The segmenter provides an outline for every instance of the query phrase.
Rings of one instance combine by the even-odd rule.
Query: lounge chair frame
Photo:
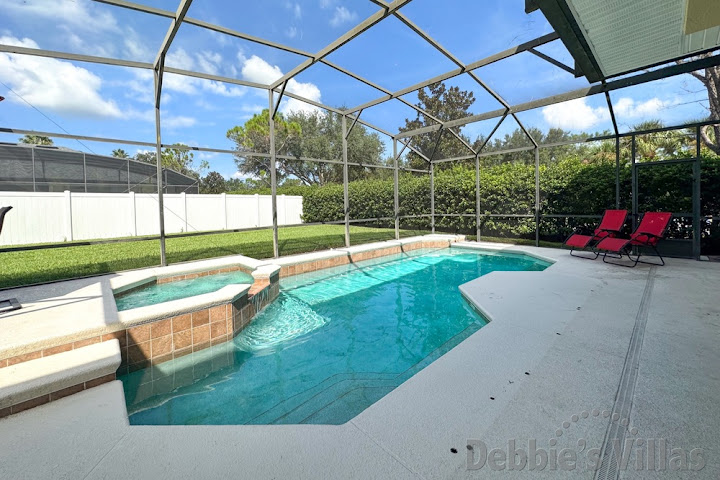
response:
[[[628,240],[625,246],[620,249],[617,255],[606,251],[603,254],[603,262],[606,263],[630,268],[634,268],[638,263],[642,263],[650,265],[662,266],[666,265],[664,259],[657,249],[656,245],[660,240],[664,238],[669,227],[671,216],[668,222],[659,235],[645,232],[640,233],[636,238]],[[637,250],[637,255],[634,259],[631,253],[634,247],[641,247],[651,248],[660,260],[660,263],[654,262],[649,262],[640,260],[642,254],[639,248]],[[631,265],[623,263],[607,261],[608,257],[612,259],[621,260],[625,254],[632,263]],[[632,242],[643,242],[637,239],[645,236],[647,240],[642,244]],[[653,244],[648,242],[655,237],[658,241]]]

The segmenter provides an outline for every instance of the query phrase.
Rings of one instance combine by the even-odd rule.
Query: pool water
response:
[[[481,253],[476,251],[452,248],[439,250],[426,249],[282,279],[279,298],[264,309],[233,341],[121,377],[131,424],[344,424],[487,323],[461,296],[458,285],[497,270],[544,270],[549,264],[526,256]]]
[[[235,271],[205,276],[191,279],[159,284],[154,284],[131,291],[125,294],[119,294],[115,298],[118,311],[126,310],[170,301],[216,291],[229,284],[252,284],[254,280],[250,274],[240,271]]]

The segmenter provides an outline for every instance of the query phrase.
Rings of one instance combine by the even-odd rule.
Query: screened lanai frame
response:
[[[635,164],[635,136],[676,129],[695,129],[697,151],[695,157],[684,161],[693,162],[693,257],[700,258],[700,129],[706,125],[718,124],[718,121],[696,122],[674,127],[625,133],[619,133],[609,92],[702,69],[720,64],[720,56],[716,55],[669,65],[649,65],[642,68],[658,68],[629,76],[607,77],[590,86],[522,103],[511,105],[478,76],[475,70],[521,53],[528,52],[575,76],[583,76],[578,66],[570,67],[535,48],[560,39],[555,31],[468,64],[462,62],[400,11],[410,0],[367,0],[378,6],[379,10],[317,52],[313,53],[186,16],[193,0],[181,0],[175,12],[121,0],[93,0],[109,5],[169,19],[171,23],[152,63],[0,44],[0,52],[150,70],[154,76],[155,142],[88,136],[0,127],[0,133],[25,134],[139,146],[154,147],[156,152],[159,223],[159,236],[129,239],[121,241],[139,241],[151,238],[160,240],[160,264],[166,266],[162,168],[160,158],[162,149],[168,147],[214,153],[239,154],[234,150],[200,147],[182,147],[162,143],[160,105],[164,73],[168,73],[264,90],[268,91],[270,153],[242,152],[242,156],[268,158],[270,162],[273,232],[273,256],[279,257],[277,209],[277,160],[300,160],[343,165],[344,220],[318,223],[345,224],[345,245],[350,247],[350,223],[394,219],[395,238],[400,239],[400,219],[430,217],[431,232],[435,232],[436,217],[448,215],[435,213],[434,166],[440,163],[475,159],[476,214],[459,215],[475,217],[477,238],[481,239],[480,218],[486,216],[535,218],[535,243],[539,246],[541,213],[540,202],[539,149],[581,143],[577,140],[551,144],[538,144],[517,116],[520,112],[604,93],[613,124],[613,135],[585,138],[585,142],[615,139],[616,169],[616,206],[620,205],[620,137],[630,137],[632,146],[632,181],[633,221],[637,221],[637,178]],[[326,57],[386,18],[394,16],[426,42],[456,65],[456,69],[396,91],[390,91],[330,61]],[[194,71],[165,66],[166,56],[182,23],[306,57],[304,61],[269,85]],[[288,97],[342,116],[342,159],[299,158],[277,154],[275,148],[274,120],[283,97]],[[484,214],[480,212],[480,157],[532,150],[535,161],[535,198],[533,215]],[[444,122],[405,99],[403,95],[460,75],[467,75],[498,102],[503,108]],[[377,99],[343,110],[320,103],[285,90],[289,81],[316,63],[321,63],[383,93]],[[394,216],[389,218],[365,219],[350,219],[348,184],[348,166],[392,169],[394,181]],[[358,123],[393,139],[393,165],[365,165],[348,161],[348,135]],[[393,100],[400,101],[434,124],[417,129],[394,134],[361,118],[363,110]],[[430,174],[430,214],[399,216],[399,171]],[[446,131],[467,149],[468,155],[454,158],[436,159],[434,150],[429,157],[411,144],[414,136],[438,131],[438,142]],[[527,147],[488,152],[483,151],[507,116],[512,116],[532,144]],[[454,130],[467,124],[491,119],[500,119],[477,151]],[[427,163],[427,170],[399,167],[399,160],[406,149],[416,154]],[[196,232],[182,234],[187,236],[226,232],[222,230],[217,232]],[[700,52],[694,52],[676,60],[718,49],[714,47]],[[594,217],[590,215],[554,215],[558,217]],[[526,11],[535,10],[526,1]],[[24,249],[20,247],[0,251]],[[581,66],[588,62],[582,59]]]

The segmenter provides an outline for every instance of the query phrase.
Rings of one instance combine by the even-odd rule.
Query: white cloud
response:
[[[204,90],[218,95],[229,97],[240,97],[244,95],[247,91],[247,87],[237,86],[229,86],[224,83],[212,81],[203,80],[199,80],[200,84]]]
[[[36,107],[66,114],[100,117],[119,117],[123,115],[114,101],[103,98],[100,92],[102,85],[102,79],[84,68],[77,67],[70,62],[38,57],[0,53],[0,77],[16,92],[28,102]],[[9,36],[1,36],[0,43],[35,48],[39,48],[38,44],[29,38],[19,39]]]
[[[308,82],[306,83],[298,82],[294,79],[290,79],[288,82],[287,89],[290,92],[316,102],[320,102],[321,96],[320,90],[315,84]],[[293,98],[288,97],[286,102],[279,109],[284,112],[297,111],[314,112],[319,110],[317,107]]]
[[[260,57],[254,55],[247,59],[241,58],[242,63],[241,73],[244,79],[248,81],[267,85],[281,78],[283,74],[279,67],[271,65]]]
[[[128,28],[123,40],[126,52],[131,59],[139,61],[149,61],[154,60],[155,51],[151,50],[145,42],[143,42],[134,29]]]
[[[278,66],[270,64],[263,59],[254,55],[247,59],[239,55],[242,65],[241,73],[244,79],[253,82],[267,85],[272,83],[282,77],[283,73]],[[294,79],[289,79],[287,86],[287,91],[320,103],[321,95],[320,89],[315,84],[308,82],[299,82]],[[316,107],[301,101],[287,97],[286,96],[279,110],[285,113],[291,111],[298,111],[313,112],[319,109]]]
[[[84,54],[99,56],[110,57],[114,56],[114,52],[101,43],[90,41],[89,43],[83,38],[79,36],[69,29],[65,27],[60,27],[66,32],[65,43],[71,47],[70,51],[78,51]]]
[[[71,27],[76,30],[107,33],[120,31],[119,27],[115,18],[109,11],[104,10],[108,7],[98,5],[86,0],[65,1],[51,0],[35,0],[22,2],[18,1],[3,2],[3,14],[13,14],[17,16],[26,18],[33,17],[44,19],[54,25],[61,24]]]
[[[209,74],[218,75],[220,71],[220,66],[222,62],[222,56],[219,52],[204,51],[201,53],[196,55],[197,63],[199,67],[199,70]]]
[[[250,178],[252,178],[252,176],[245,174],[239,171],[237,171],[231,175],[231,178],[236,179],[244,180]]]
[[[330,25],[335,28],[340,27],[341,25],[355,21],[357,18],[357,13],[349,11],[345,6],[339,6],[335,8],[333,17],[330,20]]]
[[[202,152],[202,151],[197,153],[197,155],[198,159],[202,160],[206,160],[208,161],[218,156],[220,154],[216,152]]]
[[[561,128],[568,130],[584,130],[610,118],[606,108],[602,107],[593,108],[588,105],[585,98],[580,98],[542,108],[542,113],[545,120],[551,127]]]
[[[240,106],[240,111],[248,113],[260,113],[264,108],[266,108],[261,105],[256,104],[252,105],[246,105],[248,104]]]
[[[170,51],[166,56],[166,65],[185,70],[190,70],[194,67],[195,63],[192,57],[182,48],[178,48]]]
[[[618,117],[628,117],[633,118],[657,116],[660,111],[677,103],[677,100],[662,100],[656,97],[643,102],[637,102],[633,99],[628,97],[622,97],[614,103],[613,107],[615,112]]]
[[[161,125],[165,127],[170,129],[183,128],[191,127],[197,124],[197,120],[193,117],[181,116],[169,116],[161,120]]]
[[[286,29],[285,34],[287,37],[292,39],[296,37],[298,33],[297,27],[291,26]]]
[[[299,3],[286,2],[285,5],[286,9],[290,10],[293,14],[296,19],[301,19],[302,17],[302,11],[301,7]]]
[[[198,95],[201,91],[227,97],[241,97],[247,92],[247,88],[240,86],[229,85],[219,82],[170,73],[165,73],[163,77],[163,101],[168,101],[167,91],[173,91],[183,93],[187,95]],[[205,51],[192,57],[183,48],[179,48],[168,55],[167,66],[188,70],[198,70],[215,75],[219,74],[219,67],[222,63],[222,55],[216,52]],[[153,73],[148,70],[136,70],[134,74],[135,78],[125,84],[141,97],[143,101],[152,101],[153,95]]]
[[[609,110],[604,106],[594,108],[588,105],[586,98],[580,98],[542,108],[542,113],[545,120],[550,126],[570,130],[584,130],[606,121],[610,120]],[[622,97],[613,103],[614,112],[619,121],[630,119],[656,117],[660,111],[678,103],[678,100],[663,100],[657,97],[640,102],[628,97]]]

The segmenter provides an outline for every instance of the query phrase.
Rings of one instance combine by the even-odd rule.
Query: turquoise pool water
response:
[[[121,377],[131,424],[340,424],[349,420],[486,324],[461,296],[458,285],[496,270],[543,270],[549,264],[526,256],[489,254],[460,249],[418,250],[418,251],[321,271],[282,280],[279,298],[260,312],[250,325],[231,342]]]
[[[216,291],[229,284],[252,284],[254,280],[250,274],[239,271],[222,273],[192,279],[160,284],[153,284],[115,297],[118,311],[126,310],[165,302]]]

